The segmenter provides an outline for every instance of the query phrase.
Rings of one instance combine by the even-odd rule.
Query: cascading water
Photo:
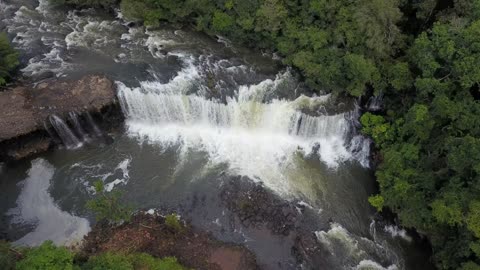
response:
[[[266,183],[269,187],[281,193],[290,193],[295,183],[286,176],[285,170],[295,162],[294,156],[297,152],[306,156],[316,154],[328,167],[335,168],[340,163],[356,157],[366,159],[368,152],[361,154],[362,151],[369,151],[368,147],[355,147],[355,156],[349,149],[347,140],[352,130],[349,120],[355,111],[330,115],[309,115],[301,111],[305,109],[315,109],[323,105],[328,101],[328,97],[307,97],[303,95],[292,101],[277,98],[269,99],[268,95],[276,92],[281,85],[294,78],[287,72],[277,75],[275,80],[268,79],[254,85],[238,87],[233,96],[227,97],[225,103],[215,99],[208,99],[203,96],[206,86],[201,84],[202,80],[198,66],[194,65],[190,57],[185,59],[185,67],[172,79],[166,83],[148,81],[141,82],[139,88],[130,88],[121,82],[117,83],[119,100],[127,120],[128,131],[134,136],[167,146],[178,144],[182,145],[183,152],[192,149],[205,151],[213,162],[229,164],[233,173],[242,174]],[[357,136],[356,141],[360,142],[363,137]]]
[[[83,128],[80,122],[80,120],[78,114],[75,112],[70,112],[69,114],[69,118],[76,132],[82,140],[88,139],[87,138],[87,134]]]
[[[100,129],[95,122],[93,118],[89,112],[87,112],[85,113],[87,122],[90,128],[94,132],[95,136],[100,137],[103,135]]]
[[[59,117],[55,115],[50,115],[49,120],[51,124],[62,141],[65,146],[66,147],[72,149],[77,148],[82,146],[82,142],[74,133],[64,121]]]
[[[383,102],[383,95],[381,92],[379,95],[370,97],[367,104],[367,107],[369,111],[378,111],[382,110]]]

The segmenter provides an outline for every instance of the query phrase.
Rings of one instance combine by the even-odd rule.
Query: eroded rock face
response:
[[[48,149],[52,142],[45,134],[45,123],[50,115],[54,114],[60,117],[64,117],[70,112],[82,113],[87,112],[97,112],[108,106],[116,104],[116,95],[114,83],[104,76],[96,75],[90,75],[77,80],[64,81],[54,80],[43,82],[35,86],[18,86],[10,90],[0,92],[0,146],[1,152],[0,159],[20,159]]]

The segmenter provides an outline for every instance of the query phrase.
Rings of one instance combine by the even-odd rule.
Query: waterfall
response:
[[[102,135],[103,135],[101,131],[95,122],[93,118],[89,112],[86,112],[86,116],[87,122],[89,126],[94,133],[96,137],[102,137]]]
[[[48,118],[51,124],[62,141],[65,146],[70,149],[72,149],[77,148],[82,146],[82,142],[81,141],[68,126],[61,118],[56,115],[52,115]]]
[[[350,143],[350,147],[349,148],[355,158],[362,166],[367,168],[370,167],[370,147],[372,143],[372,141],[371,140],[360,135],[355,135],[352,139]]]
[[[383,100],[383,95],[382,93],[378,95],[370,97],[367,103],[367,107],[369,111],[378,111],[382,110]]]
[[[376,223],[374,219],[373,218],[369,226],[369,230],[370,234],[375,242],[377,242],[377,236],[376,227]]]
[[[288,71],[277,75],[275,79],[267,79],[257,84],[238,86],[234,94],[221,101],[214,98],[207,98],[203,95],[205,87],[199,69],[190,58],[186,58],[184,68],[173,78],[169,82],[163,83],[157,80],[140,82],[140,86],[134,88],[117,81],[118,98],[126,119],[127,132],[131,136],[163,147],[180,146],[180,151],[185,153],[191,150],[205,152],[213,164],[228,164],[232,173],[246,175],[253,179],[258,179],[280,193],[289,193],[292,183],[292,166],[297,166],[296,153],[318,157],[328,168],[336,168],[343,162],[365,157],[351,151],[349,141],[355,131],[355,121],[358,121],[357,109],[347,112],[330,115],[326,114],[314,115],[305,113],[305,111],[320,111],[331,96],[311,97],[301,96],[294,100],[275,98],[279,88],[291,85],[285,81],[292,78]]]
[[[80,122],[78,114],[75,112],[69,112],[69,117],[73,125],[74,129],[79,136],[82,140],[86,140],[87,138],[87,134],[83,128]]]

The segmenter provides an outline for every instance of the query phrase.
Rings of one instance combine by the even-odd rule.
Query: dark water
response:
[[[95,196],[92,186],[95,181],[103,180],[108,190],[123,190],[125,199],[139,209],[161,208],[177,212],[197,226],[210,231],[221,240],[244,244],[255,252],[261,265],[266,269],[425,269],[427,254],[405,231],[397,227],[373,222],[374,210],[368,205],[367,198],[374,190],[374,180],[368,167],[369,141],[358,134],[358,109],[349,102],[336,100],[329,96],[312,96],[291,71],[282,67],[274,57],[235,47],[221,39],[217,41],[194,32],[169,28],[149,29],[125,22],[118,13],[117,19],[93,10],[69,11],[49,7],[46,1],[0,1],[0,29],[7,31],[22,54],[23,74],[33,80],[47,76],[75,78],[92,73],[104,73],[117,82],[118,94],[126,120],[125,127],[110,134],[114,139],[112,144],[101,144],[93,140],[76,149],[59,148],[38,158],[3,167],[0,172],[0,236],[24,244],[36,244],[50,238],[59,244],[72,244],[88,231],[92,218],[84,207],[86,201]],[[246,228],[239,223],[220,198],[222,187],[236,175],[261,183],[275,195],[307,208],[309,213],[300,226],[316,236],[317,242],[328,252],[320,265],[297,265],[291,251],[294,238],[274,235],[267,230]]]

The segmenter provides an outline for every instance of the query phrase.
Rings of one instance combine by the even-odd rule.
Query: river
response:
[[[50,6],[46,0],[0,0],[0,30],[6,31],[21,54],[22,74],[33,81],[50,75],[59,78],[74,78],[93,73],[105,74],[116,82],[120,104],[126,120],[122,129],[111,132],[112,144],[100,144],[77,129],[72,131],[75,141],[65,137],[65,145],[38,158],[0,167],[0,237],[15,241],[19,244],[36,245],[49,238],[58,244],[73,244],[89,231],[94,219],[83,205],[94,196],[93,182],[102,179],[108,191],[122,190],[126,200],[139,209],[161,208],[177,212],[197,226],[210,232],[220,240],[243,244],[254,252],[260,265],[266,269],[426,269],[428,255],[410,234],[391,224],[374,221],[375,212],[366,200],[376,187],[369,161],[370,141],[359,134],[359,108],[354,100],[341,100],[329,95],[316,95],[304,85],[294,72],[284,67],[276,56],[241,48],[220,37],[213,39],[193,31],[166,26],[150,29],[124,20],[119,11],[115,16],[92,10],[70,11]],[[316,237],[318,247],[326,252],[318,265],[300,265],[291,251],[294,239],[243,226],[225,206],[219,195],[226,180],[238,175],[245,176],[237,180],[261,183],[276,196],[309,210],[311,214],[298,225]]]

